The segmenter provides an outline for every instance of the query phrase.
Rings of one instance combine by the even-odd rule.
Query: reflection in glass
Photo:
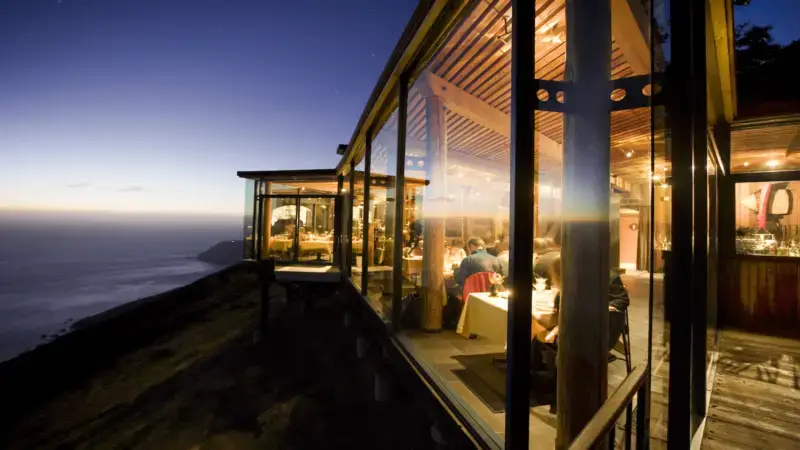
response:
[[[367,297],[372,307],[385,322],[391,319],[392,298],[393,292],[394,241],[396,222],[395,218],[397,155],[397,111],[395,110],[372,142],[370,169],[370,198],[367,207],[369,220],[368,233],[369,242],[368,249],[368,268]]]

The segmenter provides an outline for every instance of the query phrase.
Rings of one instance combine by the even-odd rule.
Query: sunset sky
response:
[[[298,0],[287,2],[264,0],[0,0],[0,208],[50,210],[111,210],[135,212],[242,214],[245,183],[234,175],[237,170],[315,168],[331,167],[337,162],[336,145],[348,141],[366,101],[417,1]],[[775,24],[775,38],[785,43],[797,37],[798,0],[753,0],[751,7],[737,9],[738,20]]]
[[[165,0],[0,0],[0,208],[231,213],[242,214],[245,182],[235,177],[236,170],[332,167],[337,162],[336,145],[348,141],[368,97],[417,1],[413,0],[372,1]]]

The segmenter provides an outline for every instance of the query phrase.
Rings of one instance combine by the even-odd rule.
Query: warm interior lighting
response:
[[[769,167],[773,168],[779,165],[779,162],[776,160],[771,160],[766,163],[766,165]]]
[[[669,196],[665,196],[661,199],[664,201],[665,201],[665,202],[670,200],[670,197]]]
[[[629,151],[625,153],[626,158],[631,158],[633,156],[633,152],[631,151]]]
[[[501,47],[500,52],[502,53],[506,53],[510,50],[512,45],[511,42],[507,42]]]
[[[748,167],[749,166],[749,162],[745,162],[743,163],[744,167]]]
[[[663,167],[663,171],[666,171],[664,172],[668,171],[668,169],[665,165],[665,167]]]

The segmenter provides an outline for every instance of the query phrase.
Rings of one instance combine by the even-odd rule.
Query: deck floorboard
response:
[[[719,345],[719,358],[708,413],[702,448],[710,450],[726,448],[731,449],[743,448],[754,449],[800,449],[800,373],[800,341],[729,330],[722,333]]]

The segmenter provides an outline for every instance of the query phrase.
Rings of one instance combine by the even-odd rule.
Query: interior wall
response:
[[[631,229],[632,225],[639,226],[639,218],[638,214],[624,214],[619,217],[619,245],[620,267],[629,270],[636,270],[638,239],[638,229]]]

